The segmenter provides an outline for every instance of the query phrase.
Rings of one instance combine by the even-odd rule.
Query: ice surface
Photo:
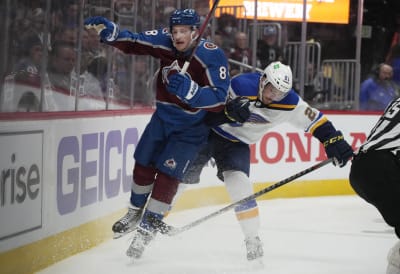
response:
[[[263,267],[246,261],[245,248],[242,233],[232,211],[225,213],[176,236],[157,235],[156,239],[148,246],[140,260],[133,261],[124,254],[133,236],[129,235],[116,240],[110,240],[94,248],[64,260],[37,273],[42,274],[90,273],[103,274],[117,273],[122,274],[231,274],[248,273],[289,274],[384,274],[386,269],[386,256],[390,248],[397,240],[392,229],[386,225],[376,209],[357,196],[336,196],[328,197],[265,200],[259,202],[261,219],[260,236],[264,243]],[[223,207],[222,205],[171,213],[166,220],[167,223],[179,227],[211,213]]]

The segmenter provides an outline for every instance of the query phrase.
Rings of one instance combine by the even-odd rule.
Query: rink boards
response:
[[[134,162],[132,156],[136,145],[151,115],[151,109],[142,113],[110,112],[63,113],[49,114],[30,114],[28,119],[18,119],[12,118],[0,120],[1,173],[0,196],[0,263],[3,273],[32,273],[69,256],[94,246],[111,237],[111,224],[123,214],[127,205],[131,184],[132,169]],[[259,190],[303,170],[316,163],[325,159],[324,149],[315,138],[287,125],[282,125],[269,132],[256,144],[252,145],[251,168],[251,179],[255,184],[255,191]],[[264,195],[259,199],[268,199],[280,197],[294,197],[354,194],[347,181],[350,164],[342,169],[328,165],[282,187]],[[229,199],[222,183],[217,180],[214,163],[210,162],[202,173],[200,184],[189,186],[177,200],[174,210],[182,210],[207,205],[228,203]],[[364,141],[370,129],[378,118],[378,114],[366,115],[347,114],[326,114],[340,130],[355,149]]]

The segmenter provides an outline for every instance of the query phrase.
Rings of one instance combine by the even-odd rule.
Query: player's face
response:
[[[172,33],[171,33],[175,48],[179,51],[186,51],[191,45],[193,38],[194,40],[197,34],[197,31],[192,30],[190,26],[182,25],[177,25],[172,27]]]
[[[270,83],[268,83],[264,88],[262,92],[262,98],[259,99],[263,102],[263,103],[267,105],[273,102],[274,101],[278,101],[282,100],[285,96],[285,94],[277,89]]]

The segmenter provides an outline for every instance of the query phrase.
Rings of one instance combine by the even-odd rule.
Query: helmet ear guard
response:
[[[262,93],[265,86],[270,82],[277,92],[281,93],[283,97],[287,95],[292,88],[292,72],[289,66],[285,65],[278,61],[277,62],[273,62],[268,65],[264,70],[263,74],[260,78],[259,91],[259,97],[262,98]]]

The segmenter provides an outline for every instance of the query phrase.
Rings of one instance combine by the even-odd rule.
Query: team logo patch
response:
[[[172,62],[170,66],[166,66],[162,68],[162,77],[163,83],[167,84],[169,83],[168,78],[170,76],[173,74],[178,73],[182,70],[181,69],[179,65],[177,60],[176,60]]]
[[[173,159],[168,159],[164,162],[164,166],[172,170],[173,170],[176,168],[176,164],[177,165],[175,160]]]
[[[213,50],[219,48],[213,43],[209,42],[205,42],[204,45],[205,48],[208,49]]]

